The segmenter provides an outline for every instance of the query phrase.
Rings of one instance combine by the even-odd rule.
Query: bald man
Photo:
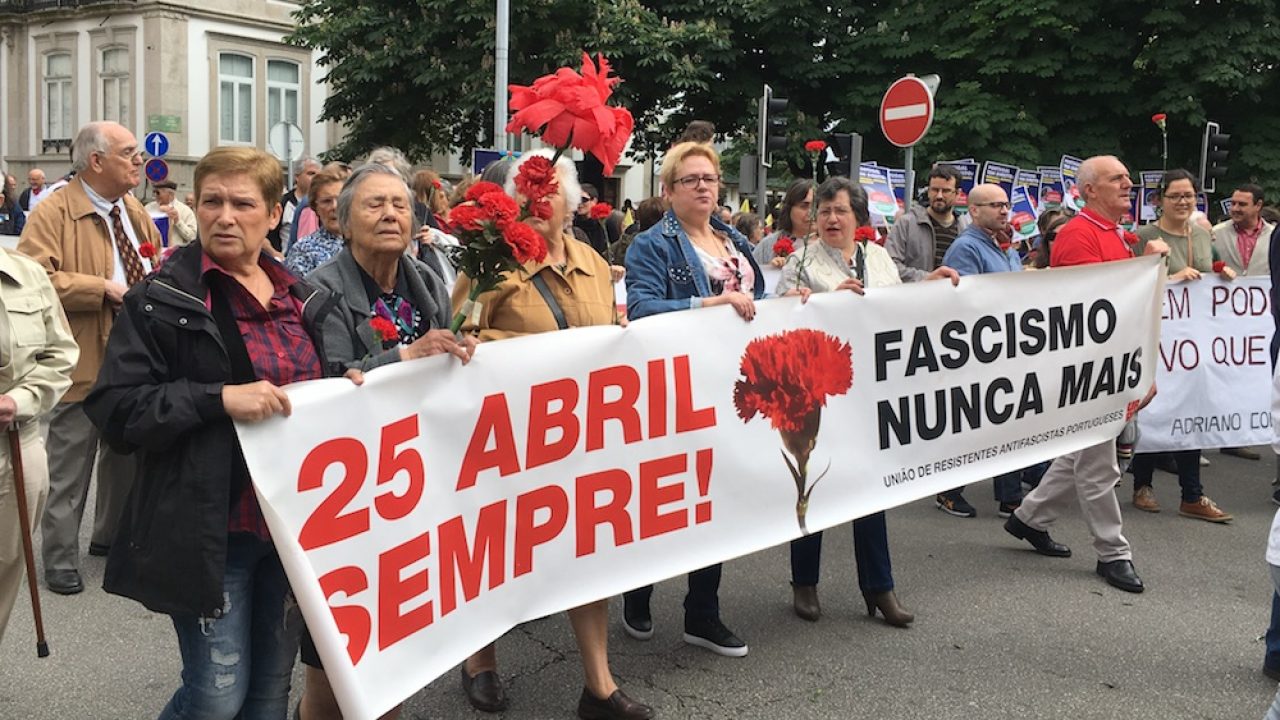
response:
[[[1114,587],[1137,594],[1145,589],[1133,566],[1131,546],[1122,533],[1122,517],[1114,489],[1121,478],[1114,439],[1056,458],[1038,485],[1023,500],[1004,525],[1007,532],[1030,543],[1038,553],[1053,557],[1070,557],[1071,549],[1049,537],[1048,529],[1076,497],[1097,552],[1096,573]],[[1133,185],[1127,167],[1114,156],[1094,156],[1081,163],[1076,181],[1086,204],[1081,212],[1060,229],[1050,251],[1052,267],[1079,265],[1126,259],[1134,256],[1118,223],[1129,208],[1129,194]],[[1155,239],[1146,245],[1144,254],[1168,254],[1168,245]],[[1145,406],[1155,394],[1154,384],[1140,406]]]
[[[44,171],[39,168],[34,168],[28,172],[28,186],[19,197],[18,202],[23,211],[30,213],[46,192],[46,179]]]

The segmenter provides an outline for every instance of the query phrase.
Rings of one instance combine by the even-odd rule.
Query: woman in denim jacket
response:
[[[656,225],[637,236],[626,253],[628,319],[633,320],[660,313],[730,304],[744,321],[754,318],[756,301],[764,296],[764,284],[748,242],[738,231],[716,219],[720,181],[719,158],[710,145],[688,142],[675,145],[666,153],[660,174],[670,209]],[[716,564],[688,574],[689,590],[685,600],[685,641],[725,656],[746,656],[749,647],[724,626],[719,617],[718,594],[722,565]],[[648,639],[654,635],[649,605],[652,585],[624,594],[624,630],[635,639]]]

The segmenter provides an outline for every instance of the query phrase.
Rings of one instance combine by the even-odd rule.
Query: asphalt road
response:
[[[987,482],[966,491],[981,513],[971,521],[944,515],[924,501],[890,511],[889,528],[899,597],[918,617],[911,629],[899,630],[866,616],[856,589],[848,530],[828,532],[820,591],[825,617],[808,624],[791,614],[787,548],[776,548],[727,563],[721,593],[724,621],[752,646],[748,658],[728,660],[680,641],[682,578],[659,585],[653,601],[657,636],[644,644],[627,638],[617,625],[621,601],[615,601],[610,642],[613,671],[628,694],[653,704],[663,718],[954,718],[1261,719],[1277,686],[1260,673],[1271,591],[1263,552],[1275,507],[1270,500],[1274,458],[1252,463],[1212,452],[1204,476],[1205,491],[1237,519],[1222,526],[1177,517],[1177,482],[1158,472],[1155,490],[1165,511],[1154,516],[1131,509],[1129,481],[1121,489],[1126,528],[1147,593],[1135,596],[1111,588],[1096,577],[1088,537],[1079,516],[1066,516],[1053,536],[1076,550],[1072,559],[1042,558],[1003,532]],[[52,657],[36,660],[30,611],[24,591],[0,648],[0,719],[154,718],[177,685],[180,666],[169,620],[100,590],[103,560],[85,559],[87,592],[71,597],[42,594]],[[562,614],[518,627],[499,642],[500,665],[513,703],[505,718],[572,718],[582,680],[568,621]],[[405,719],[485,717],[469,708],[452,672],[420,691],[406,705]]]

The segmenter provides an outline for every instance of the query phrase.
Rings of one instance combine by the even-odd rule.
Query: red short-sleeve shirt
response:
[[[1051,248],[1050,264],[1055,267],[1087,264],[1134,258],[1132,250],[1124,241],[1121,229],[1116,223],[1106,219],[1089,208],[1085,208],[1059,230]]]

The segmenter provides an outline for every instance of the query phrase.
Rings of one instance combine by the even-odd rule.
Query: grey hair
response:
[[[412,171],[411,166],[403,152],[396,148],[387,146],[383,146],[374,149],[367,155],[364,161],[365,164],[377,164],[392,167],[407,183],[411,177]]]
[[[1099,173],[1098,166],[1102,160],[1110,159],[1120,162],[1116,156],[1110,155],[1104,155],[1090,157],[1081,163],[1078,169],[1076,181],[1078,185],[1082,187],[1087,184],[1092,184],[1097,182]]]
[[[344,236],[349,236],[349,224],[355,195],[360,185],[372,175],[383,175],[393,177],[399,180],[411,209],[413,205],[413,195],[408,185],[398,171],[378,163],[369,163],[357,168],[347,179],[343,185],[338,197],[336,210],[339,227]]]
[[[105,153],[109,151],[109,144],[105,132],[108,121],[95,121],[87,124],[79,130],[71,145],[72,169],[79,174],[88,168],[88,160],[92,153]]]
[[[581,201],[582,190],[575,165],[567,156],[562,155],[556,162],[557,178],[562,189],[567,208],[568,215],[572,216],[577,210]],[[550,159],[555,153],[550,149],[543,148],[524,153],[512,166],[508,174],[504,187],[506,193],[512,197],[516,197],[515,178],[519,171],[521,165],[530,158],[536,156]]]
[[[319,168],[323,167],[319,160],[310,156],[305,156],[296,162],[294,162],[293,171],[295,175],[300,174],[305,171],[306,165],[315,165]]]

